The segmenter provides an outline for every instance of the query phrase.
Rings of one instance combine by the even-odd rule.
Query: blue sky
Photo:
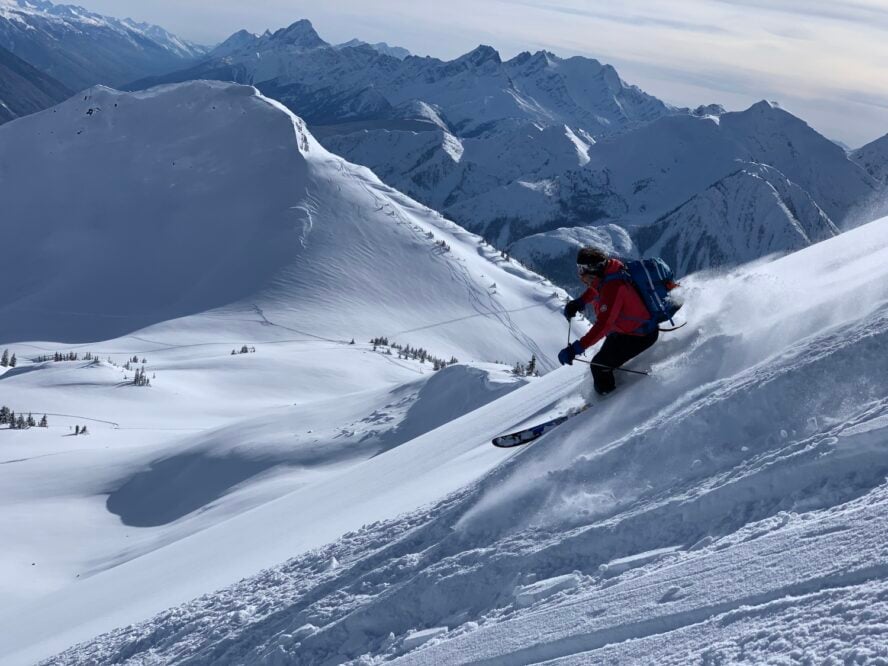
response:
[[[524,50],[548,49],[562,56],[585,55],[613,64],[625,80],[675,105],[689,106],[714,102],[739,110],[761,99],[775,100],[826,135],[856,147],[888,132],[888,0],[853,0],[845,3],[822,0],[624,0],[618,2],[590,0],[450,0],[446,3],[427,0],[253,0],[69,0],[103,13],[155,22],[182,36],[203,43],[215,43],[242,27],[255,32],[283,27],[300,18],[309,18],[323,39],[336,43],[355,38],[404,46],[416,54],[450,59],[483,43],[496,47],[505,58]]]

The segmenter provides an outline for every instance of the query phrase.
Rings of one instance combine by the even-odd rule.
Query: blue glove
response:
[[[567,320],[571,320],[577,313],[583,311],[585,308],[586,304],[580,297],[571,301],[564,307],[563,312],[564,315]]]
[[[584,353],[585,349],[580,341],[576,340],[558,353],[558,359],[561,365],[571,365],[576,357]]]

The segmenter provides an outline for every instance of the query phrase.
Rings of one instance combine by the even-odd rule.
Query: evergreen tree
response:
[[[535,376],[537,371],[536,367],[537,360],[534,353],[531,359],[527,366],[526,371],[527,375],[531,376]]]
[[[39,423],[39,427],[44,428],[48,428],[48,423],[47,416],[44,414]]]
[[[9,363],[9,367],[16,367],[17,363],[17,359],[15,353],[13,353],[10,359]]]
[[[31,413],[29,413],[26,422],[27,427],[35,427],[36,425],[36,421]]]
[[[0,366],[4,367],[8,367],[9,363],[9,354],[8,349],[5,349],[2,355],[2,357],[0,357]]]
[[[16,420],[15,425],[15,429],[21,429],[19,430],[25,429],[26,425],[25,418],[21,415],[19,415]]]
[[[10,420],[10,409],[5,405],[0,408],[0,424],[8,424]]]
[[[79,425],[75,425],[75,430],[74,434],[77,435],[81,434],[80,433],[80,427]]]
[[[14,411],[10,411],[8,419],[9,428],[11,429],[15,429],[17,421],[15,412]]]
[[[85,425],[81,427],[80,434],[83,435],[88,434],[86,425]]]

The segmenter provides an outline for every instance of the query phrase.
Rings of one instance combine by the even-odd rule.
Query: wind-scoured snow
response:
[[[888,503],[888,416],[885,344],[888,331],[888,217],[773,262],[760,262],[720,276],[697,275],[683,281],[687,325],[630,365],[651,368],[651,377],[621,378],[619,391],[515,455],[501,451],[502,465],[441,501],[393,520],[373,524],[230,587],[83,644],[51,659],[53,663],[380,663],[525,664],[547,661],[566,663],[876,663],[888,659],[882,631],[888,621],[885,514]],[[557,401],[582,392],[587,370],[576,366],[553,372],[420,439],[371,460],[340,478],[340,488],[385,481],[387,493],[418,496],[416,465],[432,456],[438,479],[449,478],[452,464],[469,456],[490,456],[489,435],[543,416]],[[249,533],[248,515],[175,545],[186,569],[200,542]],[[119,584],[137,579],[121,567],[110,573]],[[100,575],[79,599],[90,608]],[[315,506],[327,513],[335,494]]]

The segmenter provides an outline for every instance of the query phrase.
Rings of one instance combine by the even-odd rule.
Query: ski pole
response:
[[[587,364],[591,366],[599,367],[609,369],[615,371],[620,371],[628,373],[642,375],[646,376],[650,376],[650,372],[633,370],[620,367],[614,367],[590,361],[586,361],[582,359],[574,358],[575,361]]]

